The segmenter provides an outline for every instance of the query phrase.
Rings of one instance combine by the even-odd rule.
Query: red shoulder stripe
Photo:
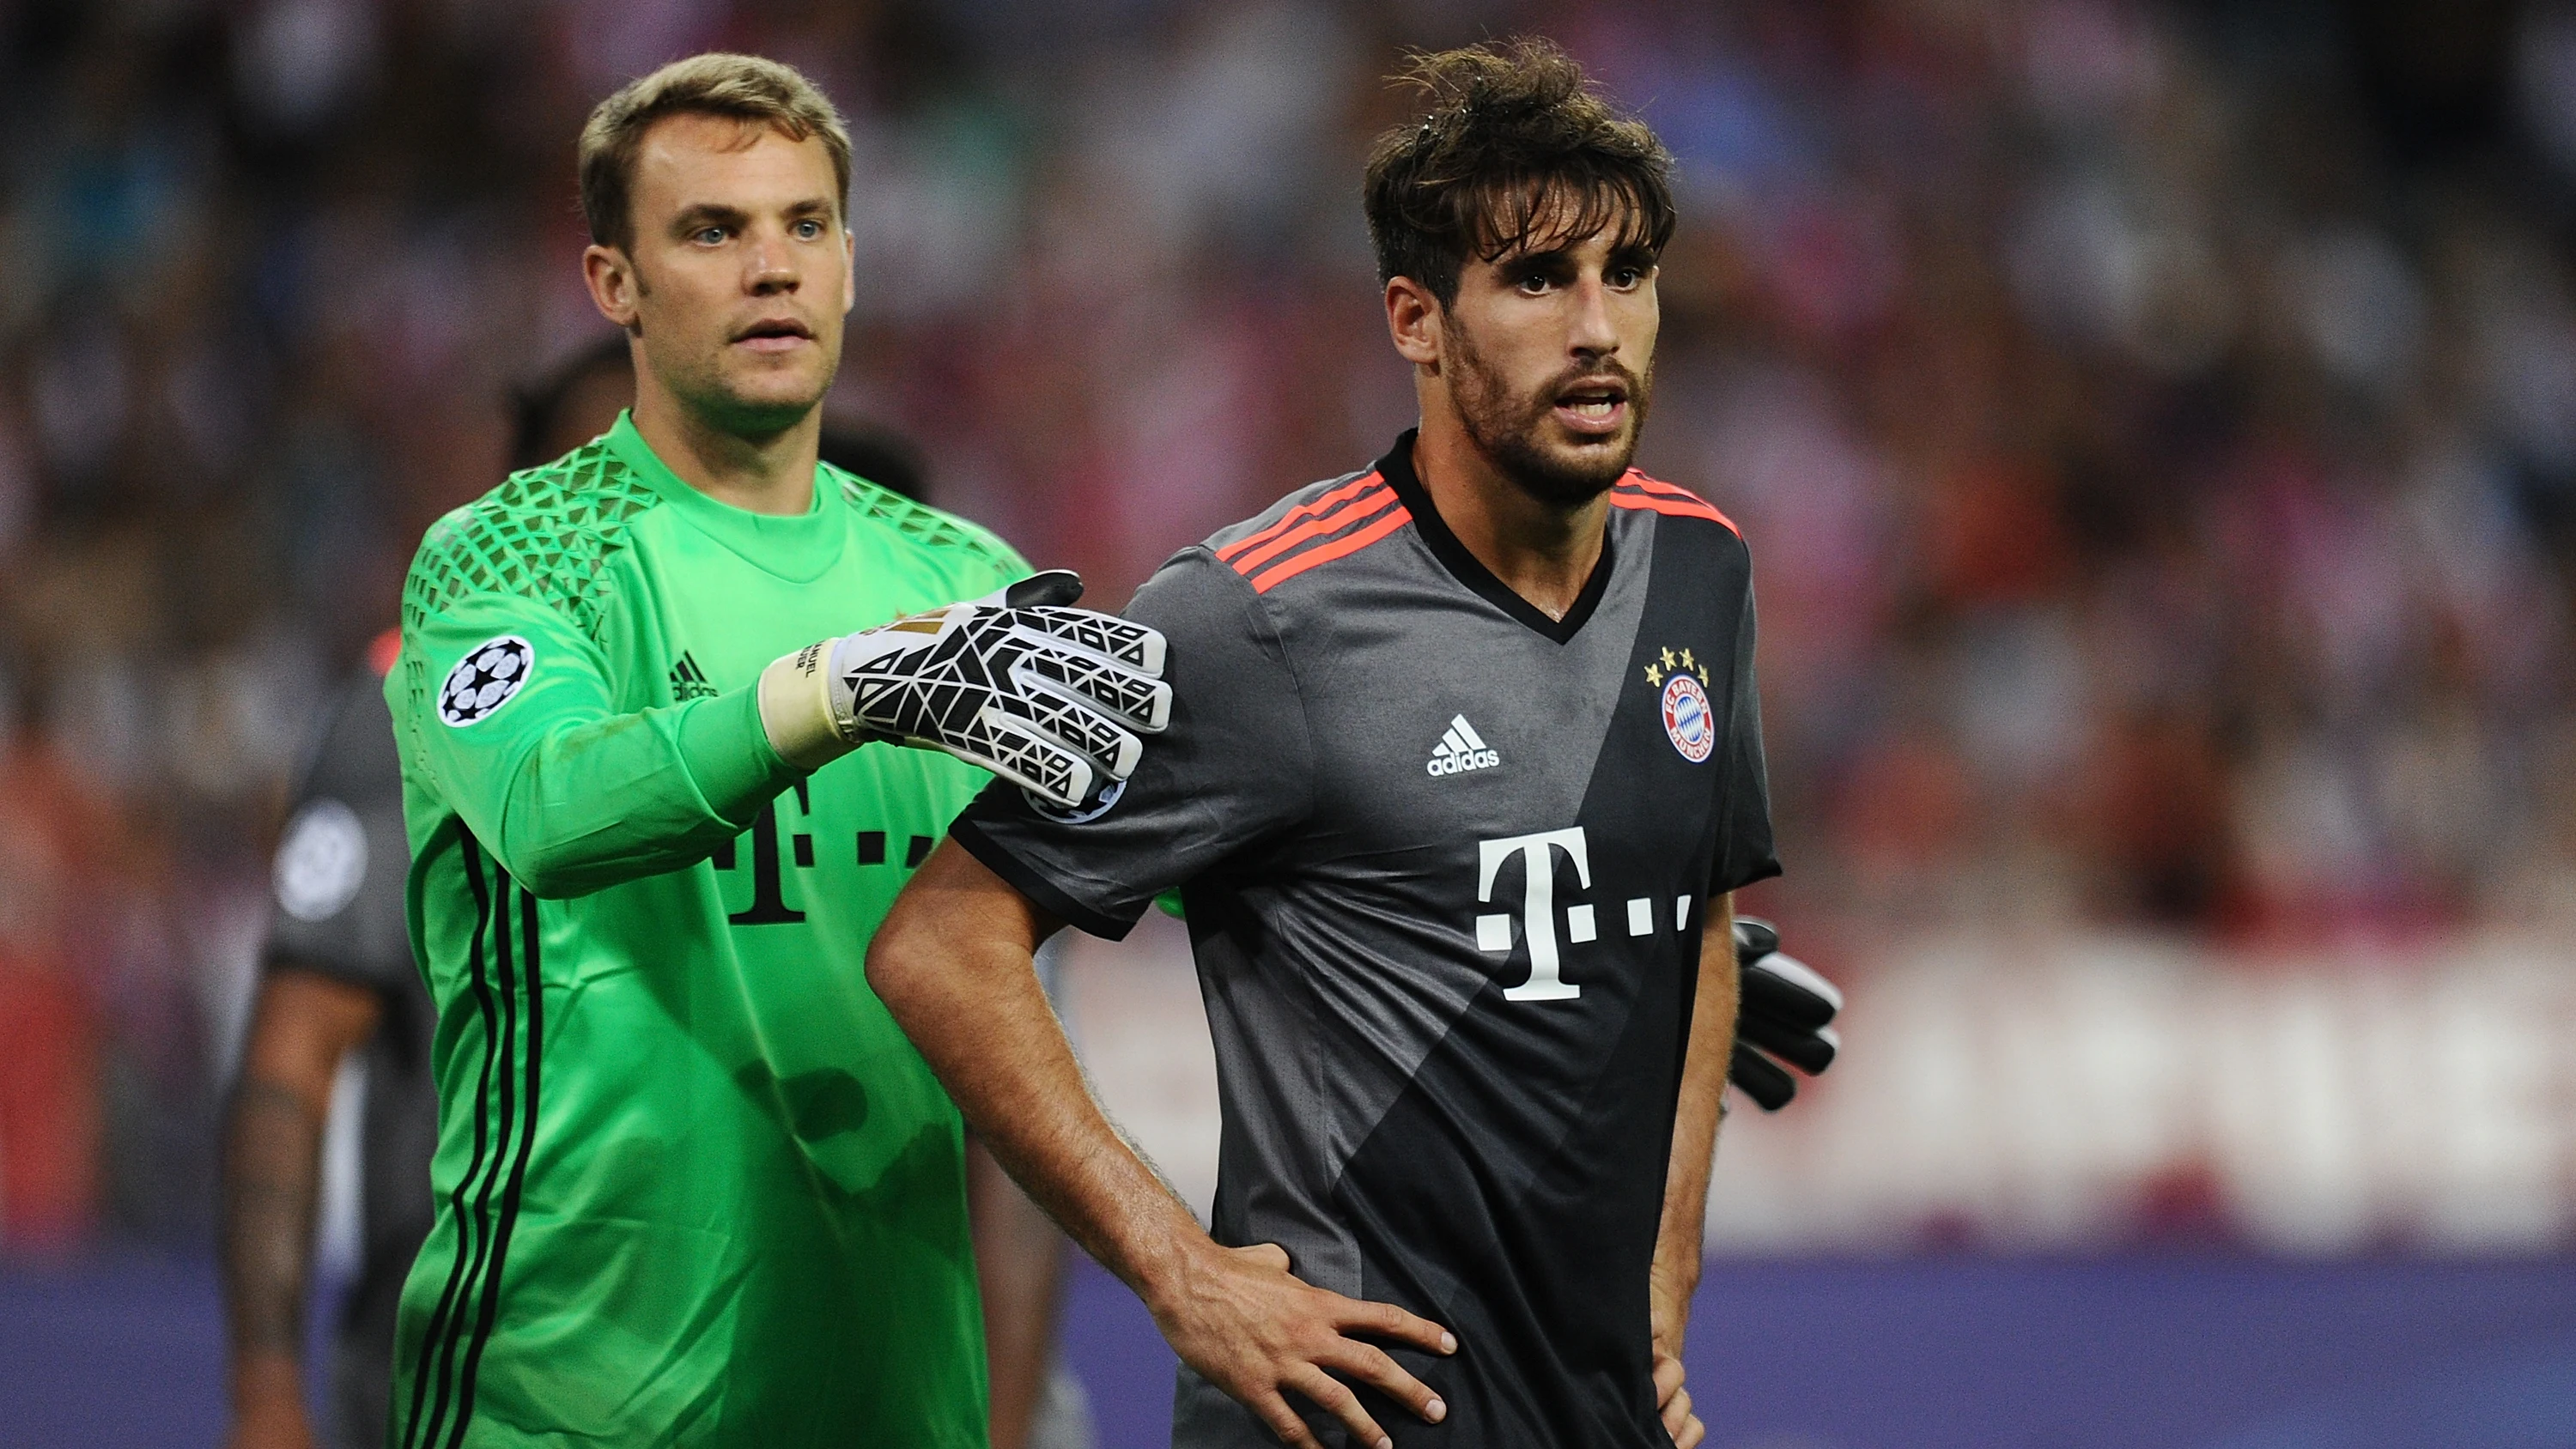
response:
[[[1228,562],[1248,578],[1275,560],[1320,537],[1334,533],[1374,513],[1394,499],[1393,489],[1381,484],[1346,499],[1318,515],[1283,531],[1274,529],[1260,547],[1234,555]]]
[[[1697,517],[1720,524],[1741,537],[1741,530],[1725,515],[1695,493],[1650,477],[1632,469],[1613,490],[1614,505],[1634,509],[1643,509],[1674,516]]]
[[[1625,509],[1649,511],[1672,516],[1692,517],[1715,522],[1740,535],[1740,531],[1723,514],[1706,504],[1665,498],[1640,492],[1614,491],[1612,501],[1615,506]]]
[[[388,674],[398,660],[402,644],[399,628],[389,628],[375,637],[366,650],[366,660],[369,668],[380,678]]]
[[[1383,482],[1378,474],[1373,471],[1360,478],[1328,492],[1289,512],[1271,526],[1228,545],[1216,552],[1222,561],[1234,563],[1244,554],[1275,538],[1303,518],[1316,517],[1335,511],[1337,505]]]
[[[1297,574],[1360,550],[1382,539],[1412,521],[1408,510],[1398,501],[1386,512],[1352,532],[1270,566],[1251,580],[1256,593],[1264,593]]]

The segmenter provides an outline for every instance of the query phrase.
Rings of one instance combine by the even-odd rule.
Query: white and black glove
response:
[[[1779,1063],[1784,1062],[1811,1076],[1824,1072],[1835,1059],[1840,1041],[1829,1025],[1843,1004],[1841,991],[1811,967],[1780,953],[1777,928],[1760,918],[1737,917],[1733,924],[1741,988],[1737,1033],[1729,1068],[1729,1080],[1767,1112],[1776,1112],[1795,1098],[1797,1082]]]
[[[1169,722],[1171,689],[1162,679],[1166,642],[1156,630],[1115,617],[1068,606],[1083,592],[1078,575],[1058,570],[1036,574],[988,597],[915,614],[860,632],[820,642],[772,663],[760,677],[759,702],[764,730],[783,760],[810,770],[871,740],[940,749],[1019,785],[1037,800],[1060,807],[1079,808],[1134,770],[1141,753],[1139,735],[1160,732]]]

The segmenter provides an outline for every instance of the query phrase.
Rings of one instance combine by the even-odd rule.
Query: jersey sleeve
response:
[[[404,925],[405,849],[395,740],[385,705],[372,672],[334,708],[301,783],[272,867],[274,907],[265,957],[265,968],[304,970],[389,996],[403,992],[417,976]]]
[[[537,599],[491,587],[456,591],[433,608],[406,611],[403,664],[388,681],[388,699],[407,738],[409,757],[470,831],[526,889],[541,897],[573,896],[692,864],[752,825],[760,807],[800,773],[776,756],[759,721],[755,686],[668,706],[620,711],[600,646],[559,610]],[[414,572],[434,567],[435,532]]]
[[[1262,603],[1242,578],[1201,547],[1171,559],[1138,593],[1125,613],[1165,634],[1173,706],[1167,731],[1147,739],[1137,771],[1105,803],[1079,815],[1039,810],[1017,788],[998,782],[985,790],[951,828],[954,839],[1035,904],[1093,935],[1121,939],[1158,892],[1188,881],[1298,822],[1309,812],[1314,757],[1295,674]]]
[[[1770,811],[1755,658],[1757,631],[1753,593],[1748,567],[1735,647],[1730,688],[1731,711],[1727,731],[1728,750],[1711,884],[1712,894],[1721,894],[1783,873],[1776,855]]]

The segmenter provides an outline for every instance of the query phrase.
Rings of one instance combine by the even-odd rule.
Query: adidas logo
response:
[[[674,703],[712,696],[718,693],[689,653],[685,652],[668,673]]]
[[[1441,739],[1434,747],[1426,766],[1427,773],[1435,778],[1500,766],[1500,754],[1488,747],[1462,714],[1454,717]]]

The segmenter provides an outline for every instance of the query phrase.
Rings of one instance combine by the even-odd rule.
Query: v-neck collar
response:
[[[1462,543],[1442,518],[1415,472],[1412,459],[1419,429],[1409,429],[1400,435],[1390,452],[1375,464],[1375,471],[1392,487],[1430,551],[1456,580],[1531,630],[1562,645],[1578,633],[1604,596],[1614,568],[1613,539],[1605,524],[1601,552],[1582,590],[1562,619],[1553,619],[1503,582]]]

